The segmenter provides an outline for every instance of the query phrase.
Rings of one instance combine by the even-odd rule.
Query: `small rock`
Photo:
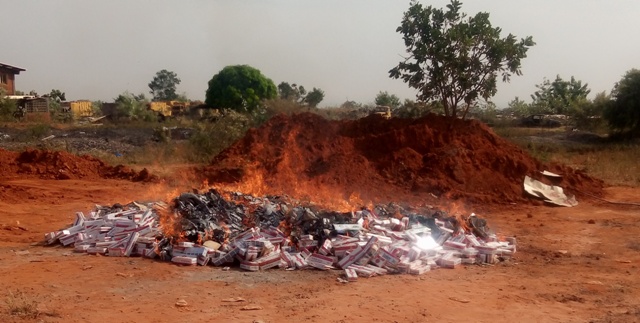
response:
[[[240,309],[244,311],[255,310],[262,310],[263,308],[261,306],[257,305],[248,305],[243,307]]]
[[[467,299],[463,299],[456,297],[449,297],[449,299],[457,302],[464,303],[468,303],[471,301]]]
[[[180,307],[184,307],[188,306],[188,302],[187,304],[186,300],[182,299],[178,299],[175,304],[175,306]]]
[[[222,302],[243,302],[247,300],[241,297],[233,297],[231,298],[223,299]]]
[[[591,219],[589,221],[588,219],[588,224],[595,224],[595,220]]]
[[[594,281],[590,281],[586,282],[586,284],[593,285],[603,285],[603,283],[602,282],[593,280]]]

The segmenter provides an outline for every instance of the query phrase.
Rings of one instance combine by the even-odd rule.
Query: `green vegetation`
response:
[[[611,95],[611,103],[606,107],[604,116],[612,130],[619,134],[625,134],[632,137],[636,137],[640,136],[640,70],[636,69],[632,69],[626,73],[623,77],[615,86]]]
[[[277,94],[277,89],[272,80],[264,76],[259,70],[247,65],[235,65],[226,67],[217,74],[209,81],[206,96],[205,104],[210,107],[217,109],[229,109],[241,112],[253,112],[259,109],[263,100],[272,99],[276,98]]]
[[[169,71],[165,69],[157,72],[153,79],[148,85],[150,89],[150,93],[153,101],[163,101],[178,100],[180,96],[176,92],[177,86],[181,81],[175,72]]]
[[[212,123],[196,124],[196,132],[189,138],[189,142],[187,147],[188,161],[193,162],[202,162],[207,163],[216,155],[239,139],[254,125],[252,120],[246,115],[238,113],[234,111],[225,111],[224,115],[218,120]]]
[[[640,136],[640,69],[630,69],[608,94],[602,91],[589,100],[589,85],[572,77],[567,81],[558,75],[553,80],[543,79],[528,102],[516,97],[502,110],[489,100],[496,94],[499,79],[506,83],[512,75],[521,75],[521,63],[534,43],[531,36],[520,39],[513,35],[501,36],[502,30],[491,25],[488,13],[481,12],[469,17],[461,11],[462,2],[451,0],[445,9],[435,8],[412,1],[396,31],[402,35],[409,56],[388,72],[391,78],[400,79],[418,91],[417,100],[404,100],[386,91],[380,91],[369,104],[348,100],[336,107],[316,108],[325,98],[324,91],[315,87],[310,91],[295,83],[282,82],[277,86],[257,69],[247,65],[226,66],[209,80],[204,104],[170,106],[172,118],[159,117],[157,111],[152,111],[144,94],[134,94],[127,91],[117,96],[113,103],[93,102],[94,115],[109,114],[101,129],[136,128],[115,148],[110,146],[109,135],[92,137],[104,150],[95,149],[92,154],[109,162],[139,165],[182,163],[208,163],[216,155],[244,136],[250,128],[260,126],[278,114],[315,113],[332,120],[357,119],[371,115],[376,106],[389,106],[395,118],[420,118],[432,113],[464,118],[469,116],[487,123],[500,135],[514,142],[542,161],[564,163],[615,184],[640,186],[640,146],[631,139]],[[30,144],[60,130],[78,130],[65,125],[51,125],[70,121],[72,116],[61,108],[67,96],[61,90],[53,89],[48,94],[52,119],[34,121],[38,115],[16,118],[17,101],[6,99],[0,92],[0,120],[27,123],[10,137]],[[188,101],[186,95],[175,92],[181,81],[174,72],[162,69],[148,84],[153,101]],[[553,121],[559,128],[545,129],[538,123],[527,124],[532,128],[520,127],[522,118],[536,114],[557,115],[561,122]],[[65,139],[37,142],[38,147],[84,151],[87,147],[68,145]],[[188,135],[181,137],[170,131],[187,129]],[[130,144],[143,134],[149,142]],[[580,135],[586,135],[588,140],[580,140]],[[127,153],[119,153],[125,145]],[[627,141],[614,141],[620,137]]]
[[[309,106],[315,108],[324,98],[324,93],[325,92],[318,88],[314,87],[306,96],[304,100],[305,103]]]
[[[0,88],[0,121],[6,121],[15,120],[14,115],[16,111],[17,107],[16,106],[16,102],[5,97],[6,93],[4,88]]]
[[[599,138],[594,135],[585,140],[572,136],[562,129],[521,128],[515,127],[494,128],[497,134],[511,141],[530,153],[534,157],[542,161],[565,164],[575,169],[583,170],[590,175],[605,180],[608,184],[617,185],[640,186],[640,164],[636,162],[640,157],[640,142],[627,142],[623,143],[612,141],[606,138]]]
[[[514,35],[510,34],[502,39],[500,35],[502,30],[491,25],[488,13],[481,12],[472,17],[460,12],[462,3],[456,0],[452,0],[447,7],[447,11],[430,6],[426,7],[416,1],[412,1],[410,7],[404,14],[401,24],[396,31],[402,34],[407,51],[411,55],[388,72],[391,78],[401,79],[411,87],[418,90],[418,100],[426,102],[439,101],[443,106],[445,115],[453,117],[465,117],[470,109],[475,107],[478,99],[488,100],[496,94],[498,75],[507,82],[512,74],[521,75],[521,60],[526,57],[527,50],[535,44],[530,36],[518,41]]]
[[[579,105],[587,100],[587,96],[590,92],[587,84],[582,85],[582,82],[577,80],[572,76],[570,81],[565,81],[558,74],[553,82],[546,79],[540,84],[535,86],[539,89],[531,96],[533,100],[532,107],[537,113],[552,114],[575,114],[575,110],[579,109]]]
[[[374,101],[376,105],[381,106],[388,106],[393,109],[397,109],[401,106],[401,102],[399,97],[398,97],[394,94],[390,94],[386,91],[380,91],[376,96]]]
[[[307,105],[311,107],[316,107],[324,98],[324,92],[320,89],[314,87],[313,90],[307,93],[306,89],[302,85],[292,84],[291,85],[287,82],[281,82],[278,86],[278,96],[280,99],[295,102],[301,105]]]
[[[147,104],[149,103],[144,94],[135,95],[127,91],[121,94],[116,98],[114,100],[117,106],[115,113],[112,117],[114,120],[125,121],[138,120],[148,122],[157,122],[157,114],[154,112],[147,109]]]

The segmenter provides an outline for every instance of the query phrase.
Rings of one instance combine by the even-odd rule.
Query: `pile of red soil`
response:
[[[134,181],[152,181],[158,179],[145,169],[139,172],[133,170],[125,166],[120,165],[116,166],[111,166],[99,159],[87,155],[79,156],[63,151],[31,150],[27,150],[23,152],[17,152],[0,149],[0,179],[5,179],[29,176],[34,176],[44,179],[122,179]]]
[[[283,115],[275,117],[258,129],[253,129],[242,139],[218,155],[204,171],[207,181],[255,194],[286,194],[321,202],[336,199],[379,202],[392,201],[417,201],[434,202],[434,195],[442,202],[458,200],[475,204],[483,203],[500,204],[532,201],[522,191],[525,174],[541,180],[540,171],[547,170],[564,175],[562,181],[556,184],[571,192],[585,192],[598,195],[602,193],[603,182],[563,165],[546,165],[536,160],[517,146],[498,136],[483,123],[476,121],[453,120],[448,118],[432,115],[419,119],[385,119],[373,116],[353,121],[330,121],[314,114],[306,113],[289,117]]]

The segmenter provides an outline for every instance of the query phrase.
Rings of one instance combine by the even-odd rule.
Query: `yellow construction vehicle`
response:
[[[73,120],[79,120],[77,119],[92,117],[93,115],[93,109],[92,102],[88,100],[76,100],[78,101],[62,102],[61,104],[62,112],[70,114]]]
[[[382,117],[386,119],[390,119],[391,117],[391,108],[388,106],[378,106],[373,110],[372,114],[381,116]]]
[[[190,106],[190,102],[172,101],[155,101],[147,104],[148,109],[155,112],[161,120],[168,118],[180,116],[185,114]]]

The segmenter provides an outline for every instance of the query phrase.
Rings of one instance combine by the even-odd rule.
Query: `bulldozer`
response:
[[[391,108],[388,106],[377,106],[373,111],[371,114],[374,115],[378,115],[384,118],[385,119],[390,119],[391,117]]]
[[[76,120],[84,118],[89,118],[93,116],[93,106],[91,101],[87,100],[77,100],[79,101],[62,102],[60,108],[61,106],[61,112],[72,119],[72,120]]]
[[[147,104],[147,108],[157,114],[159,120],[165,120],[165,119],[184,115],[188,110],[190,106],[190,102],[174,101],[155,101]]]

